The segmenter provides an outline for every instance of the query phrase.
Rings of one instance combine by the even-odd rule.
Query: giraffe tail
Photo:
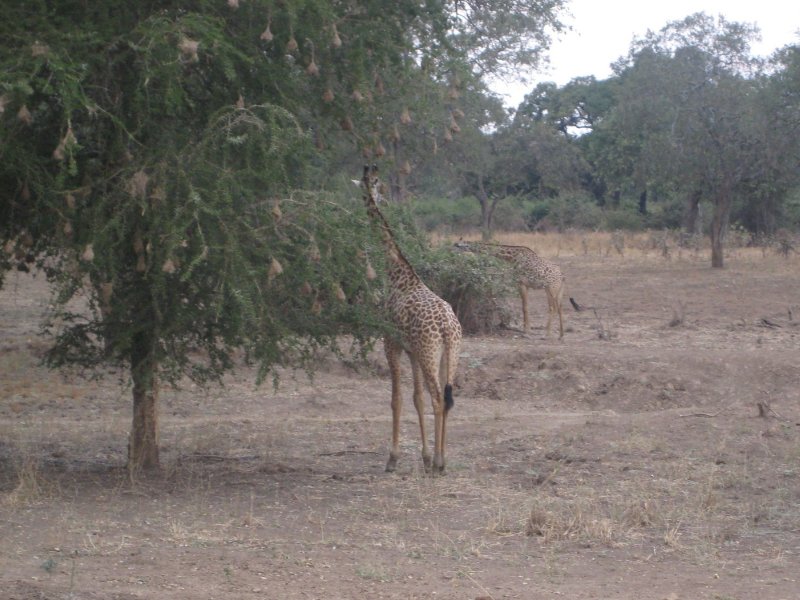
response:
[[[447,383],[444,388],[444,392],[445,412],[448,412],[454,405],[454,401],[452,387],[451,383]]]

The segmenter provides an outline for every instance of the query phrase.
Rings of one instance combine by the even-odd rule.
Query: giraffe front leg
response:
[[[409,355],[411,360],[413,380],[413,400],[418,416],[420,430],[422,449],[421,453],[425,472],[431,472],[431,454],[428,446],[428,442],[425,428],[424,407],[424,384],[422,371],[417,360],[411,355]]]
[[[551,332],[552,318],[555,311],[555,298],[552,289],[549,287],[545,288],[548,304],[548,316],[546,326],[546,337],[549,338],[551,337]]]
[[[523,284],[519,284],[519,291],[521,299],[523,318],[523,330],[526,335],[529,330],[528,298],[528,294],[527,287]]]
[[[402,400],[400,382],[400,367],[401,347],[395,343],[385,339],[384,346],[391,377],[392,440],[390,453],[385,470],[392,473],[396,468],[397,461],[400,455],[400,446],[399,442],[400,432],[400,420],[402,404]]]

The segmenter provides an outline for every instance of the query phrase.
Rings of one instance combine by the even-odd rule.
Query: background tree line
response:
[[[439,274],[464,299],[464,289],[489,290],[482,277],[493,265],[428,249],[416,224],[439,227],[460,219],[490,236],[497,214],[514,207],[523,227],[682,226],[696,232],[701,207],[711,207],[712,265],[722,267],[724,233],[733,221],[758,234],[800,225],[798,190],[800,63],[797,46],[787,47],[763,63],[750,57],[753,28],[697,14],[635,42],[608,80],[578,79],[563,87],[542,82],[511,112],[490,89],[487,79],[539,67],[553,35],[561,30],[565,0],[428,1],[237,0],[145,1],[135,3],[35,0],[10,3],[0,29],[0,276],[9,269],[41,269],[54,285],[52,308],[44,324],[54,340],[48,363],[93,369],[110,363],[129,370],[134,407],[128,461],[133,469],[158,466],[158,389],[161,382],[216,381],[242,359],[266,379],[281,365],[312,368],[318,348],[359,356],[388,328],[379,306],[383,267],[378,244],[352,182],[364,161],[378,162],[396,206],[387,209],[420,269],[432,280]]]

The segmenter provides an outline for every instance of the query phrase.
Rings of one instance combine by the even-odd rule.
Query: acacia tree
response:
[[[402,86],[421,77],[457,96],[461,85],[454,77],[471,49],[453,43],[460,38],[480,46],[467,32],[492,16],[477,10],[469,24],[451,18],[452,3],[295,1],[247,0],[145,1],[134,3],[36,0],[7,7],[0,29],[0,237],[4,267],[36,261],[56,285],[51,364],[75,363],[87,367],[113,361],[131,369],[133,417],[128,460],[131,469],[158,466],[158,382],[215,379],[234,365],[234,349],[244,349],[245,360],[257,363],[262,379],[278,364],[307,365],[320,344],[337,350],[339,333],[352,334],[357,352],[383,327],[381,317],[362,300],[371,296],[370,244],[360,205],[296,190],[314,183],[327,167],[319,150],[338,134],[371,158],[380,157],[380,138],[397,121],[397,110],[429,116],[448,114],[448,96],[420,101]],[[547,15],[558,3],[517,2]],[[506,43],[481,60],[505,60]],[[72,310],[75,298],[86,302],[85,310]]]

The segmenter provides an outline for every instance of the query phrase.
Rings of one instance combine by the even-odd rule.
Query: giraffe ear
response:
[[[359,186],[360,186],[362,182],[359,180],[355,179],[351,179],[351,181],[354,185]]]

